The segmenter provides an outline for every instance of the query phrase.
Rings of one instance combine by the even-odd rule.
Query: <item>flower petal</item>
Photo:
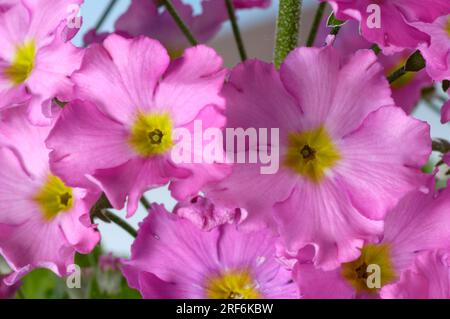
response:
[[[346,178],[346,189],[354,206],[362,213],[369,218],[381,220],[388,210],[392,209],[403,195],[423,184],[426,180],[426,175],[421,173],[420,169],[427,161],[431,153],[431,141],[428,124],[406,116],[400,108],[394,107],[385,107],[369,115],[359,129],[343,138],[339,146],[343,159],[334,171]]]
[[[225,76],[225,72],[222,67],[222,59],[214,50],[202,45],[187,49],[182,57],[173,62],[159,85],[155,94],[155,107],[158,109],[167,109],[171,111],[175,125],[178,126],[184,125],[192,121],[199,113],[203,108],[209,105],[215,105],[216,107],[223,108],[225,103],[224,99],[219,95]]]
[[[133,152],[127,142],[128,134],[122,125],[111,119],[102,113],[91,103],[76,101],[76,102],[66,105],[57,123],[47,139],[47,147],[53,150],[50,155],[50,164],[53,172],[64,179],[68,184],[75,186],[89,185],[86,179],[86,174],[93,174],[97,168],[115,167],[126,162],[133,156]]]

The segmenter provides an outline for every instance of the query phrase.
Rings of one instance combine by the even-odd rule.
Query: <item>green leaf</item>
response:
[[[331,28],[340,27],[347,23],[347,21],[337,19],[334,14],[334,11],[328,18],[327,22],[327,26]]]
[[[36,269],[25,276],[22,280],[21,291],[27,299],[62,299],[69,298],[65,290],[65,282],[60,278],[55,275],[52,271],[45,269]]]
[[[435,166],[432,160],[430,159],[421,169],[422,172],[425,173],[432,173],[434,170]]]
[[[417,72],[425,68],[426,63],[425,60],[421,54],[419,50],[417,50],[409,57],[405,65],[405,71],[413,72]]]
[[[79,265],[82,268],[93,267],[97,265],[98,263],[99,258],[102,254],[102,250],[100,245],[97,245],[91,253],[86,255],[81,254],[77,253],[75,257],[75,264]]]

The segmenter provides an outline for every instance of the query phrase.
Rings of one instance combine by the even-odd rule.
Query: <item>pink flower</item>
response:
[[[98,191],[92,192],[86,189],[68,187],[56,176],[50,170],[48,164],[48,151],[44,143],[51,127],[38,127],[30,125],[23,111],[16,108],[2,112],[2,119],[0,125],[0,189],[0,253],[6,260],[14,272],[5,280],[10,285],[34,268],[47,268],[61,276],[67,274],[67,266],[73,264],[75,252],[89,253],[98,242],[100,237],[95,226],[90,223],[89,211],[99,195]]]
[[[342,264],[340,268],[329,271],[325,271],[315,268],[312,263],[300,262],[296,264],[294,271],[302,296],[306,298],[372,298],[380,296],[392,296],[395,290],[414,289],[420,289],[424,287],[414,287],[422,280],[420,275],[412,277],[415,272],[409,271],[415,262],[423,263],[423,257],[419,253],[442,248],[447,249],[450,244],[450,188],[446,189],[437,194],[432,191],[434,184],[430,185],[430,189],[413,191],[402,199],[398,205],[386,216],[384,233],[378,241],[365,243],[361,250],[361,256],[350,262]],[[375,266],[379,266],[380,283],[379,287],[374,286],[370,287],[368,283],[374,283],[369,276],[375,273]],[[428,274],[434,270],[429,268]],[[428,297],[437,297],[433,294]],[[421,291],[426,294],[426,289]],[[410,279],[405,282],[406,278]]]
[[[0,13],[6,11],[12,7],[13,6],[20,2],[22,0],[0,0]]]
[[[392,96],[396,105],[401,107],[406,113],[410,114],[422,97],[421,90],[426,87],[432,86],[432,81],[425,70],[408,73],[400,79],[391,84]],[[350,56],[360,49],[368,49],[373,45],[360,36],[357,21],[348,21],[341,29],[333,45],[343,56]],[[407,50],[389,55],[378,54],[378,60],[384,68],[384,72],[386,76],[390,74],[405,64],[408,57],[412,54],[414,50]],[[325,41],[326,36],[328,35],[330,30],[323,24],[316,43],[322,45]]]
[[[0,274],[0,299],[11,299],[15,297],[16,292],[20,286],[20,283],[18,282],[12,285],[6,285],[3,280],[7,278],[7,275]]]
[[[238,232],[234,224],[225,224],[217,227],[208,232],[203,231],[189,221],[167,212],[164,207],[154,205],[149,215],[140,226],[138,236],[133,244],[131,259],[123,261],[123,272],[131,287],[139,290],[144,298],[217,299],[293,298],[298,297],[298,291],[292,280],[291,273],[283,268],[274,255],[276,238],[269,230],[247,233]]]
[[[449,152],[443,156],[443,160],[449,167],[450,165],[450,152]]]
[[[72,97],[72,84],[69,77],[79,66],[82,58],[82,50],[78,49],[68,42],[64,42],[69,25],[67,19],[71,14],[69,10],[70,6],[82,4],[82,0],[22,0],[21,2],[0,15],[0,72],[0,110],[22,104],[27,100],[29,118],[36,124],[50,124],[52,115],[52,99],[56,97],[64,102]]]
[[[219,128],[224,125],[224,118],[221,114],[225,101],[219,94],[226,73],[222,68],[222,59],[211,49],[204,46],[197,46],[186,50],[183,56],[169,65],[170,59],[165,49],[156,41],[143,37],[130,40],[112,34],[104,41],[103,46],[96,44],[88,48],[81,69],[73,75],[78,96],[86,102],[78,101],[65,107],[59,120],[49,137],[47,145],[51,150],[51,169],[69,185],[79,186],[87,184],[89,179],[94,180],[106,194],[114,208],[122,208],[128,195],[127,211],[129,216],[135,212],[142,192],[171,182],[170,189],[175,198],[182,199],[195,194],[205,184],[223,178],[228,172],[227,165],[211,162],[175,164],[170,154],[178,140],[172,133],[181,128],[194,137],[195,123],[200,123],[203,131],[211,127]],[[193,146],[189,158],[198,153]]]
[[[115,24],[115,32],[128,38],[144,35],[157,40],[163,44],[173,58],[179,57],[190,44],[168,11],[160,7],[157,1],[147,0],[132,0],[131,4],[127,11],[119,18]],[[172,1],[180,16],[200,43],[205,43],[213,37],[220,30],[222,23],[228,19],[228,15],[223,0],[202,0],[202,13],[195,16],[191,5],[185,4],[180,0]],[[99,42],[103,41],[107,35],[106,33],[97,34],[95,30],[90,30],[85,37],[85,43]]]
[[[202,230],[208,231],[220,225],[227,223],[238,223],[245,219],[246,213],[241,211],[240,209],[234,209],[224,206],[216,205],[207,198],[200,196],[195,196],[191,198],[180,202],[174,207],[174,213],[182,218],[188,219]]]
[[[100,256],[99,259],[99,265],[101,270],[103,271],[107,271],[111,270],[114,271],[118,271],[120,270],[121,262],[120,258],[116,257],[111,253],[108,253],[110,254]]]
[[[450,13],[450,2],[447,0],[386,0],[382,1],[376,0],[322,0],[330,3],[338,19],[344,20],[353,19],[359,21],[362,34],[369,42],[378,44],[386,53],[392,53],[405,48],[415,49],[420,43],[427,43],[431,40],[428,35],[422,32],[412,25],[413,22],[421,22],[430,23],[439,17]]]
[[[257,7],[262,8],[266,8],[271,5],[271,0],[233,0],[233,4],[236,9],[240,9],[255,8]]]
[[[430,45],[423,44],[420,46],[420,50],[426,61],[426,69],[429,75],[436,81],[450,80],[450,15],[444,16],[437,19],[432,23],[416,23],[413,25],[423,32],[429,35],[431,40]]]
[[[381,297],[385,299],[450,299],[450,262],[448,252],[440,251],[428,251],[420,254],[416,257],[415,262],[412,268],[407,270],[402,273],[400,279],[397,283],[387,286],[382,290]]]
[[[450,100],[443,105],[441,112],[441,123],[444,124],[450,121]]]
[[[288,56],[278,73],[272,65],[257,61],[251,61],[238,65],[232,72],[223,92],[227,102],[227,128],[279,128],[280,142],[258,145],[259,149],[268,148],[280,153],[280,169],[274,174],[260,175],[260,164],[238,164],[234,166],[233,173],[223,181],[207,190],[207,195],[217,202],[245,209],[249,215],[241,225],[247,228],[254,228],[265,224],[276,225],[289,251],[294,252],[308,245],[315,246],[314,264],[327,269],[335,268],[342,262],[349,261],[357,257],[364,240],[370,239],[381,232],[383,219],[387,211],[395,206],[401,197],[422,183],[425,175],[420,172],[420,167],[426,163],[431,151],[431,142],[428,125],[407,116],[400,108],[393,106],[389,86],[373,52],[366,50],[356,52],[353,56],[342,59],[332,47],[319,48],[301,48],[294,51]],[[247,147],[241,147],[238,152],[248,152]]]

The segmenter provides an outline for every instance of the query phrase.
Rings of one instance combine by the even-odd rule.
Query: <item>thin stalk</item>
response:
[[[280,0],[278,13],[276,34],[274,56],[274,63],[277,68],[279,67],[286,57],[293,49],[297,47],[299,34],[301,13],[302,4],[302,0]]]
[[[124,220],[115,214],[111,212],[108,210],[104,210],[103,213],[110,221],[114,223],[120,227],[128,233],[133,237],[136,238],[137,236],[137,231],[129,224]]]
[[[99,30],[112,10],[116,4],[117,4],[118,0],[111,0],[109,4],[106,8],[104,12],[98,21],[95,27],[96,30]]]
[[[372,49],[377,56],[381,51],[381,50],[377,44],[373,44],[371,47],[371,51]]]
[[[310,32],[308,37],[306,46],[311,48],[314,44],[320,24],[322,20],[324,13],[326,5],[326,2],[321,2],[317,8],[315,15],[314,20],[312,24]]]
[[[188,27],[179,14],[171,1],[172,0],[162,0],[162,2],[165,6],[167,10],[172,17],[191,45],[196,45],[199,43],[194,36]]]
[[[142,196],[140,199],[141,204],[148,210],[149,208],[150,210],[151,204],[147,199],[145,196]]]
[[[337,36],[337,35],[339,32],[341,28],[341,26],[336,26],[335,28],[334,26],[330,32],[330,35]]]
[[[396,70],[391,74],[388,77],[389,84],[394,82],[401,77],[407,73],[407,72],[404,66]]]
[[[247,56],[244,44],[241,35],[240,30],[238,25],[234,7],[232,0],[225,0],[226,5],[233,32],[238,49],[240,55],[241,61],[245,61],[247,58]]]

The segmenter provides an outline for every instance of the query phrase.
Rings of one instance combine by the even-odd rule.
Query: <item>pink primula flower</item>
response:
[[[133,245],[130,260],[124,260],[122,270],[131,287],[139,290],[144,298],[217,299],[298,298],[298,291],[289,271],[283,268],[275,256],[276,251],[275,244],[277,238],[268,229],[249,233],[239,232],[234,224],[225,224],[204,232],[190,221],[169,213],[163,207],[154,205],[151,209],[149,215],[140,226],[138,236]]]
[[[20,283],[18,282],[12,285],[6,285],[3,280],[7,278],[7,275],[1,274],[0,275],[0,299],[13,299],[16,293],[20,286]]]
[[[91,224],[89,212],[99,194],[98,190],[93,192],[86,189],[68,187],[50,171],[48,163],[49,159],[49,151],[45,146],[44,142],[51,128],[32,126],[26,118],[26,114],[20,108],[3,111],[0,126],[0,253],[6,260],[14,272],[6,280],[8,284],[12,284],[25,274],[37,267],[47,268],[61,276],[67,274],[67,267],[74,263],[75,252],[89,253],[98,242],[100,237],[95,226]]]
[[[450,80],[450,14],[437,19],[432,23],[418,23],[414,24],[418,29],[430,36],[431,41],[429,46],[424,44],[420,46],[420,50],[426,61],[426,69],[429,75],[436,81]]]
[[[303,298],[374,298],[387,295],[406,293],[409,289],[416,290],[416,284],[424,284],[420,274],[415,278],[410,277],[415,273],[410,271],[415,261],[420,264],[424,262],[423,257],[420,253],[436,249],[447,249],[450,245],[450,188],[445,189],[436,194],[433,190],[434,184],[428,189],[413,191],[401,200],[397,207],[390,211],[386,218],[384,234],[378,241],[365,243],[361,250],[361,255],[356,259],[343,265],[335,270],[323,271],[314,267],[312,263],[302,262],[297,263],[294,270]],[[375,279],[377,273],[380,279],[378,288]],[[441,274],[435,274],[426,280],[432,280]],[[426,273],[427,277],[434,269],[430,269]],[[444,283],[448,292],[448,280]],[[433,285],[436,283],[428,282],[427,284]],[[433,294],[428,297],[437,297]],[[421,292],[426,293],[427,289]]]
[[[333,8],[337,18],[343,20],[354,19],[359,21],[362,34],[369,42],[378,44],[387,53],[392,53],[407,48],[413,49],[422,43],[429,43],[430,37],[412,25],[413,22],[420,22],[431,23],[438,17],[446,15],[450,13],[450,2],[447,0],[386,0],[382,1],[378,0],[320,0],[329,2]]]
[[[450,121],[450,100],[445,103],[444,104],[441,110],[441,123],[444,124]]]
[[[357,257],[364,240],[370,239],[381,232],[383,219],[388,210],[393,208],[401,197],[422,183],[425,176],[419,168],[426,163],[431,152],[431,142],[428,125],[410,117],[393,104],[388,83],[374,54],[369,50],[358,51],[353,56],[342,59],[334,48],[301,48],[293,51],[287,58],[278,73],[272,65],[257,61],[249,61],[234,68],[222,92],[227,100],[227,128],[279,128],[279,141],[258,145],[259,149],[267,148],[279,152],[279,170],[273,174],[261,174],[261,164],[236,164],[231,175],[215,186],[206,189],[207,195],[217,202],[245,209],[249,216],[241,223],[242,227],[253,228],[268,224],[278,229],[289,251],[294,252],[308,245],[315,246],[315,264],[326,269],[334,268]],[[241,146],[236,152],[250,152],[249,145]]]
[[[217,205],[207,198],[200,196],[194,196],[196,197],[179,202],[175,207],[173,213],[183,218],[188,219],[193,223],[203,230],[208,231],[220,225],[227,223],[239,223],[246,217],[246,213],[240,209],[234,209],[229,207]]]
[[[385,299],[450,299],[450,261],[448,251],[439,251],[427,251],[420,254],[416,257],[415,262],[412,268],[407,270],[402,273],[400,279],[396,284],[389,285],[382,289],[381,297]]]
[[[88,48],[81,69],[73,75],[78,95],[84,102],[78,101],[65,107],[59,120],[49,137],[47,145],[54,150],[51,154],[51,168],[69,185],[85,185],[89,179],[95,181],[105,193],[115,208],[122,208],[128,195],[127,211],[129,216],[135,212],[142,193],[148,190],[171,182],[170,189],[175,198],[182,199],[195,194],[205,184],[223,178],[228,172],[227,165],[204,161],[191,164],[198,153],[196,138],[191,138],[195,144],[189,151],[190,161],[175,164],[170,153],[178,141],[174,130],[181,128],[192,136],[210,128],[221,128],[225,122],[222,112],[224,100],[219,94],[226,73],[222,68],[222,59],[211,49],[204,46],[197,46],[186,50],[183,57],[171,63],[168,54],[159,42],[142,36],[131,40],[113,34],[104,41],[103,46],[96,44]],[[194,133],[195,128],[200,124],[199,132]]]
[[[266,8],[271,5],[271,0],[233,0],[233,4],[236,9],[242,9],[255,8],[259,7],[260,8]]]
[[[443,156],[443,160],[449,167],[450,165],[450,152],[449,152]]]
[[[9,9],[13,6],[20,2],[22,0],[0,0],[0,13],[5,11]]]
[[[131,4],[126,12],[119,18],[115,24],[115,31],[116,33],[129,38],[144,35],[159,41],[163,44],[173,58],[179,57],[190,44],[168,11],[159,5],[157,1],[147,0],[132,0]],[[198,15],[194,15],[192,6],[184,3],[180,0],[174,0],[173,3],[180,16],[200,43],[205,43],[213,37],[220,30],[222,23],[228,19],[228,15],[223,0],[205,0],[201,1],[202,7],[202,13]],[[85,43],[102,42],[108,34],[104,33],[97,34],[95,30],[91,30],[85,35]]]
[[[71,16],[70,6],[82,4],[82,0],[23,0],[16,5],[10,8],[6,12],[0,13],[0,71],[0,110],[22,104],[27,101],[29,118],[36,124],[50,124],[52,115],[52,99],[56,97],[64,102],[72,97],[72,83],[69,77],[80,65],[83,51],[66,41],[67,37],[68,20]]]
[[[422,97],[422,89],[433,85],[432,81],[425,70],[417,72],[411,72],[402,77],[398,80],[391,84],[392,97],[396,105],[402,108],[406,113],[410,114]],[[333,46],[342,54],[346,56],[350,56],[358,50],[371,48],[372,44],[360,36],[357,21],[350,21],[342,26],[338,36],[333,43]],[[405,64],[406,60],[415,50],[407,50],[390,55],[378,54],[378,60],[384,68],[384,73],[387,76]],[[319,31],[319,35],[316,43],[321,46],[325,41],[325,37],[329,34],[329,30],[324,23]]]

